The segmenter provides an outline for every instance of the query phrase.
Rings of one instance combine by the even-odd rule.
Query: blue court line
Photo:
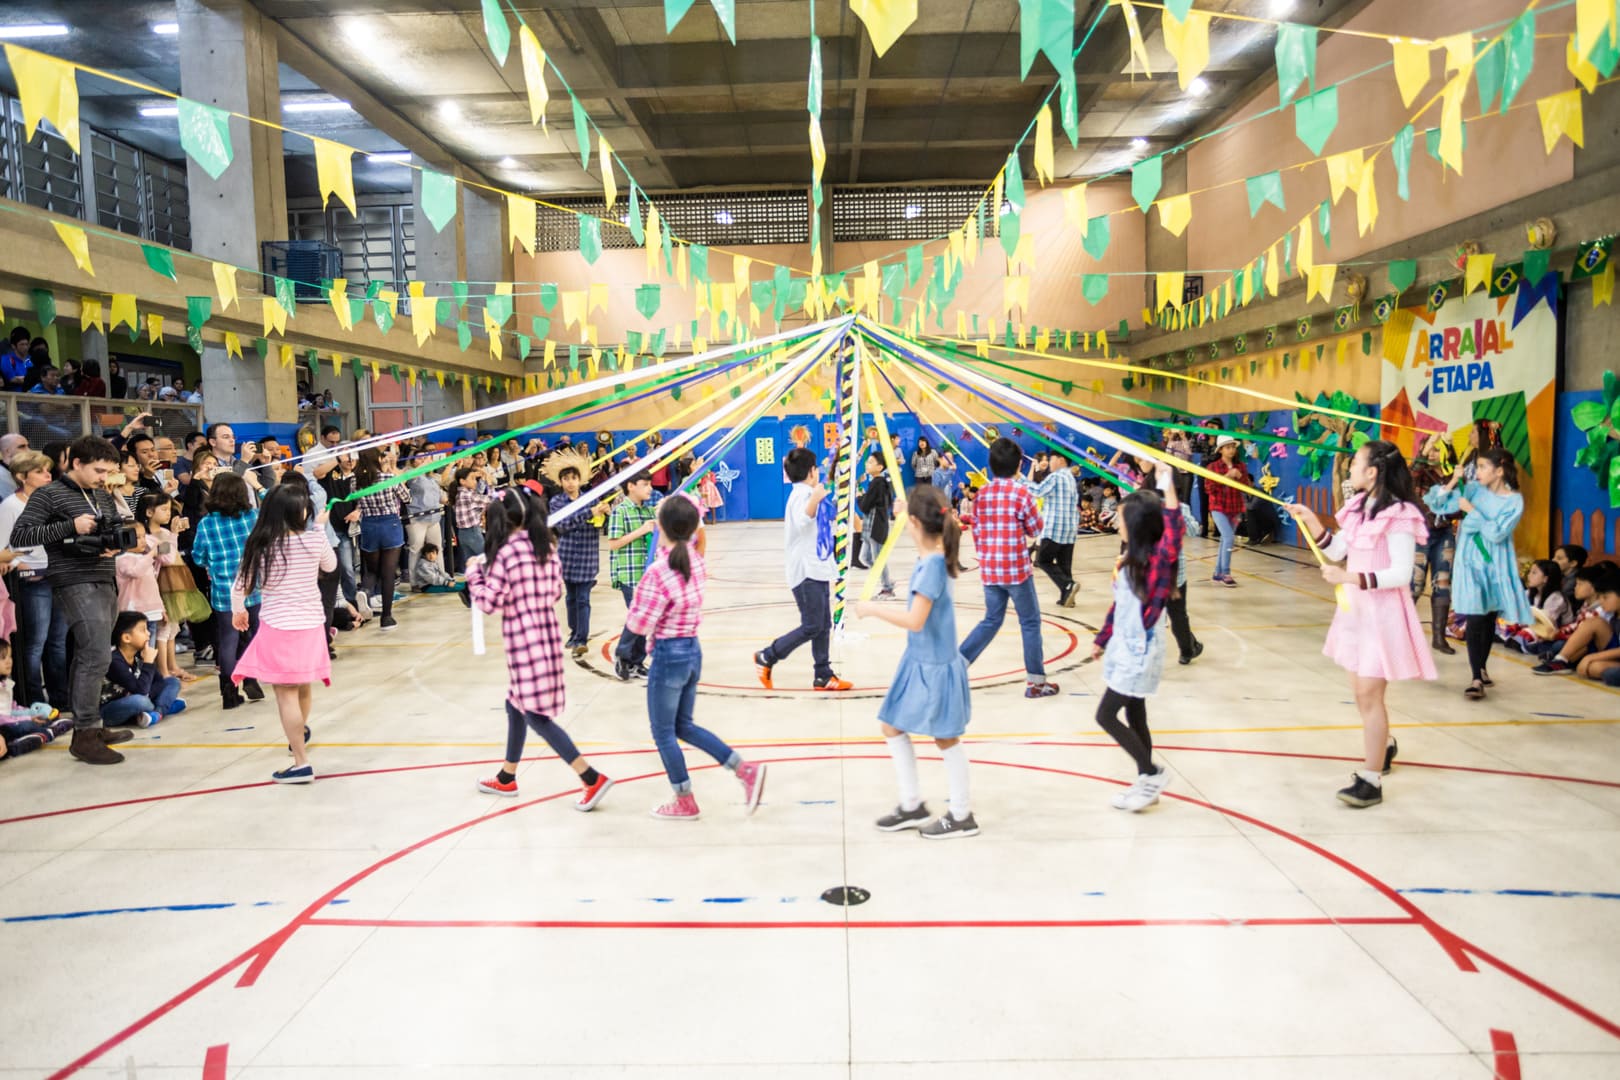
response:
[[[1557,718],[1585,719],[1585,717],[1575,714],[1568,714],[1549,712],[1532,712],[1531,715],[1540,717]]]
[[[1620,900],[1620,893],[1534,889],[1482,889],[1430,887],[1399,889],[1398,893],[1407,894],[1440,895],[1477,895],[1550,898],[1584,898],[1608,900]]]
[[[181,912],[214,911],[242,907],[263,907],[280,905],[282,901],[260,901],[248,903],[227,902],[144,906],[108,909],[96,909],[66,912],[0,917],[0,924],[25,923],[81,919],[101,916],[165,912]],[[348,904],[348,899],[333,899],[329,905]]]

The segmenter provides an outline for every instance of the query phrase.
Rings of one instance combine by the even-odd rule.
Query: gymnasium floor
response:
[[[1207,583],[1212,544],[1195,539],[1191,616],[1209,651],[1190,669],[1171,665],[1149,712],[1175,779],[1161,805],[1134,817],[1107,805],[1129,762],[1092,725],[1101,671],[1078,664],[1103,613],[1113,542],[1082,539],[1075,560],[1085,586],[1075,609],[1046,608],[1046,646],[1062,696],[1026,703],[1013,621],[977,665],[971,744],[978,839],[939,845],[871,829],[895,795],[873,714],[903,641],[879,622],[834,655],[861,692],[837,698],[758,689],[748,654],[792,622],[776,524],[714,528],[700,720],[772,767],[763,805],[749,820],[730,777],[694,759],[702,822],[671,825],[646,814],[668,792],[649,744],[641,687],[612,680],[599,649],[569,675],[568,729],[619,785],[594,815],[571,812],[572,775],[553,759],[526,762],[519,800],[493,800],[473,790],[502,752],[504,671],[499,655],[470,656],[468,615],[453,597],[410,598],[394,635],[344,634],[332,689],[316,692],[314,786],[281,789],[266,782],[286,756],[269,702],[224,714],[206,691],[191,712],[136,736],[123,766],[98,770],[72,762],[60,745],[0,768],[0,1077],[505,1078],[1279,1078],[1592,1078],[1620,1076],[1620,695],[1569,679],[1533,679],[1520,659],[1497,655],[1491,699],[1464,702],[1461,657],[1440,657],[1441,682],[1391,692],[1401,756],[1382,807],[1357,813],[1333,799],[1359,753],[1358,721],[1341,673],[1319,654],[1332,603],[1317,574],[1283,549],[1237,555],[1238,590]],[[595,596],[595,646],[619,631],[623,603],[603,586]],[[958,582],[962,635],[981,607],[976,573]],[[778,668],[780,684],[809,687],[808,649]],[[871,892],[857,908],[822,903],[823,890],[848,884]],[[923,750],[924,791],[943,807],[943,771]]]

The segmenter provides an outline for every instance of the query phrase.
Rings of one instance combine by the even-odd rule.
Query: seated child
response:
[[[101,715],[104,725],[118,725],[131,723],[144,729],[186,709],[186,702],[179,697],[180,681],[175,676],[160,677],[155,666],[157,651],[151,646],[147,618],[141,612],[127,611],[118,615],[113,628],[113,647],[102,696]]]
[[[1561,629],[1573,620],[1573,614],[1562,590],[1562,573],[1557,563],[1550,559],[1537,561],[1530,566],[1524,578],[1527,599],[1535,616],[1531,623],[1524,625],[1498,620],[1497,637],[1505,643],[1530,653],[1538,643],[1557,639]]]
[[[1119,502],[1117,486],[1110,484],[1105,484],[1103,488],[1103,496],[1098,514],[1099,526],[1104,529],[1111,529],[1115,528],[1114,520]]]
[[[1620,685],[1620,632],[1616,628],[1620,621],[1620,567],[1608,561],[1582,567],[1576,571],[1575,597],[1584,602],[1580,619],[1552,657],[1531,670],[1535,675],[1558,675],[1576,673],[1588,678],[1599,679],[1609,685]]]
[[[17,756],[37,749],[61,735],[71,733],[73,725],[72,720],[58,719],[58,711],[47,704],[37,703],[27,707],[13,704],[13,690],[11,678],[13,660],[8,639],[0,638],[0,758]]]
[[[1551,558],[1558,566],[1562,574],[1562,591],[1572,612],[1578,608],[1575,595],[1576,572],[1587,564],[1589,553],[1584,546],[1573,544],[1563,544],[1553,550]]]
[[[444,593],[465,590],[465,582],[456,582],[448,574],[440,561],[440,551],[437,545],[428,542],[422,548],[412,573],[412,586],[415,591],[427,593]]]

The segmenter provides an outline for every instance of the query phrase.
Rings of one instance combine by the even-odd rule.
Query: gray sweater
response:
[[[85,490],[65,477],[60,477],[30,495],[13,531],[13,547],[44,546],[48,559],[45,575],[54,587],[87,583],[115,585],[114,559],[96,554],[86,554],[65,545],[75,534],[74,519],[87,513],[96,513],[104,523],[119,523],[121,519],[112,495],[104,490]]]

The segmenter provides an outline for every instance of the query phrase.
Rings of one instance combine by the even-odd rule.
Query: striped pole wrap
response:
[[[854,502],[855,477],[853,463],[859,437],[858,368],[853,334],[847,334],[840,345],[836,380],[840,442],[835,452],[835,474],[832,492],[837,501],[834,534],[834,557],[838,572],[833,588],[832,621],[835,632],[842,633],[845,625],[846,584],[852,560],[851,525]]]

